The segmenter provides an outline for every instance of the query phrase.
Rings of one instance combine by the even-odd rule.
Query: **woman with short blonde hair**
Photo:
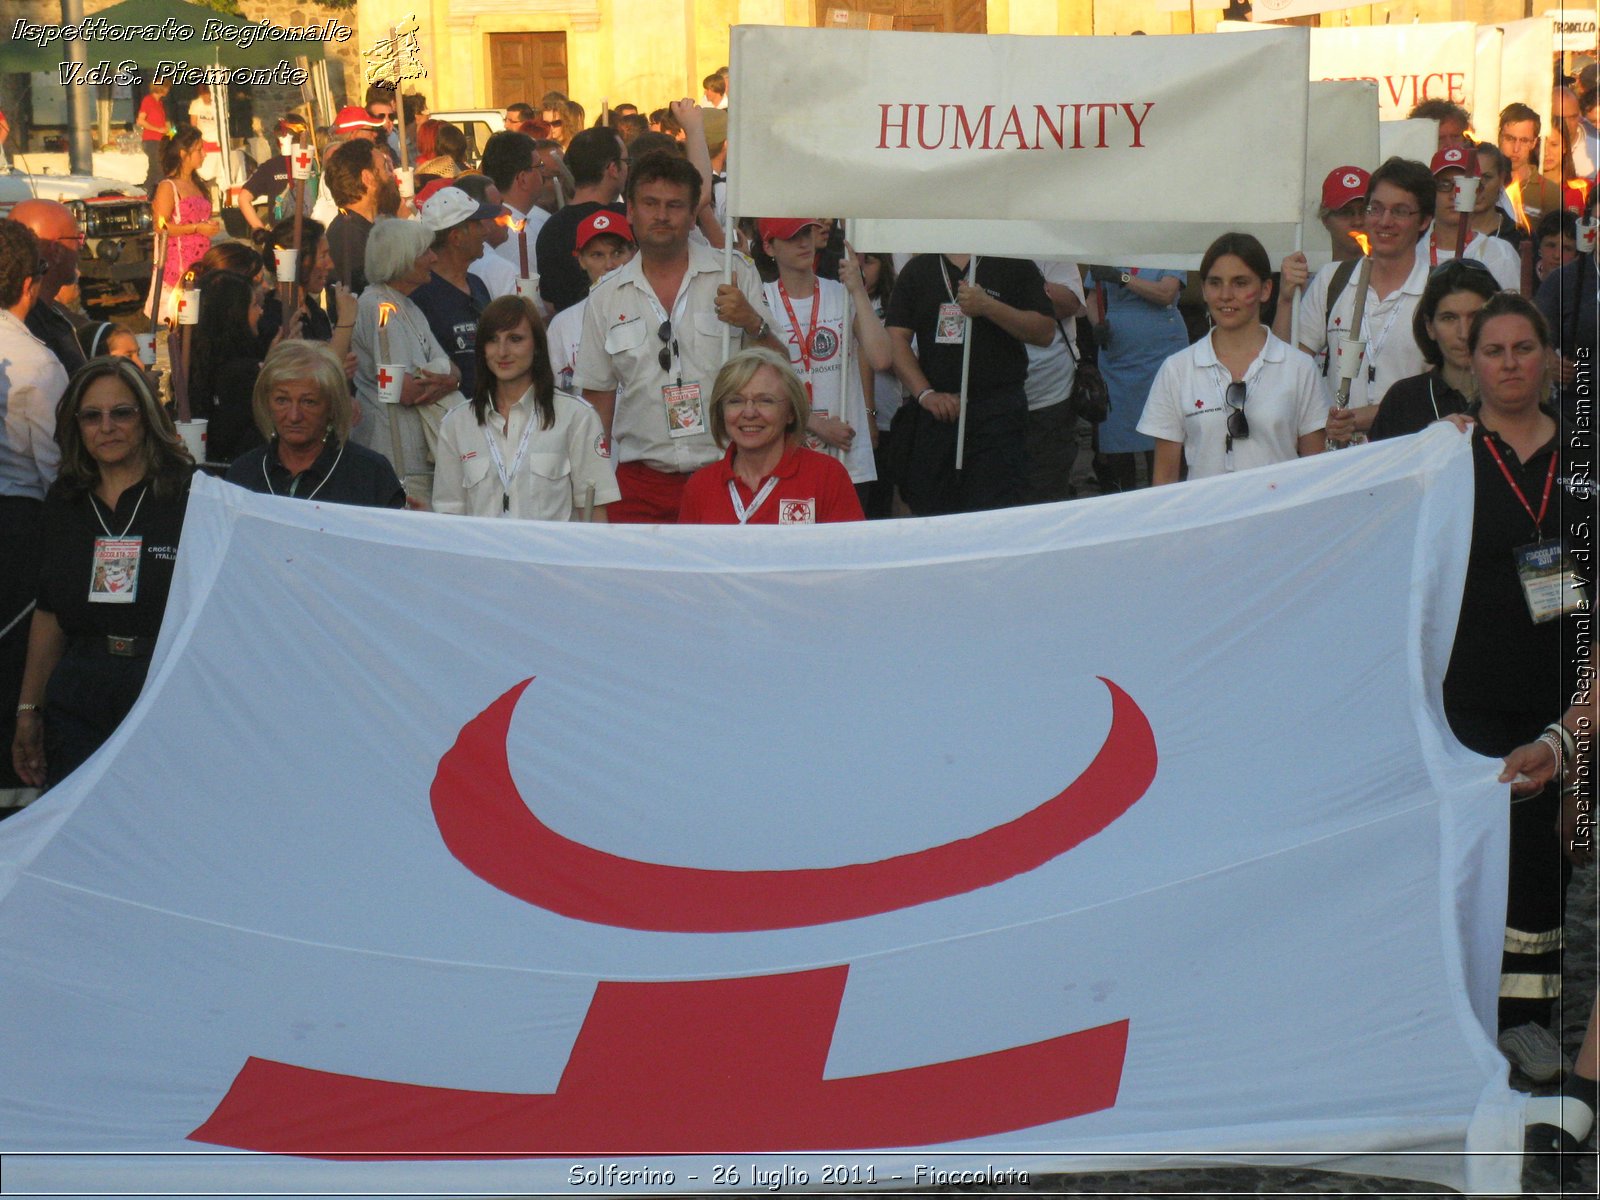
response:
[[[236,458],[227,472],[226,480],[254,492],[370,507],[404,507],[405,491],[386,457],[348,440],[356,417],[341,363],[332,349],[322,342],[290,340],[275,345],[263,363],[251,398],[255,423],[268,441]]]

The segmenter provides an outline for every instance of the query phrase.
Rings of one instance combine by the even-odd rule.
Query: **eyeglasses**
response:
[[[1225,403],[1229,411],[1227,416],[1225,452],[1232,453],[1234,439],[1243,440],[1248,439],[1250,435],[1248,421],[1244,409],[1246,398],[1246,385],[1242,380],[1229,383],[1225,393]]]
[[[658,354],[658,364],[663,372],[670,371],[673,362],[679,352],[678,344],[673,334],[670,320],[663,320],[657,330],[657,337],[663,344]]]
[[[1367,212],[1367,206],[1364,200],[1357,200],[1337,209],[1331,210],[1329,215],[1351,220],[1362,218]]]
[[[1405,206],[1388,207],[1377,203],[1369,203],[1366,212],[1368,217],[1378,221],[1387,216],[1391,216],[1400,221],[1404,221],[1414,218],[1419,215],[1421,209]]]
[[[752,406],[763,413],[774,413],[785,404],[784,398],[763,395],[754,397],[734,395],[725,398],[722,402],[725,413],[736,413]]]
[[[559,128],[564,127],[564,121],[561,119],[545,119],[545,123],[552,128]]]
[[[85,234],[80,233],[70,236],[50,238],[42,240],[71,247],[80,250],[85,246],[87,239]]]
[[[80,425],[91,428],[100,426],[107,417],[117,426],[125,426],[133,423],[140,417],[139,409],[131,405],[123,405],[107,410],[88,408],[79,410],[76,417]]]

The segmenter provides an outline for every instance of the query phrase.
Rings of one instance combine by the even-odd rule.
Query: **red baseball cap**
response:
[[[1478,165],[1473,148],[1465,148],[1458,146],[1449,146],[1435,153],[1430,165],[1431,172],[1435,175],[1449,169],[1456,169],[1476,175]],[[1475,156],[1469,158],[1469,153]]]
[[[1322,188],[1321,206],[1331,212],[1342,208],[1353,201],[1365,197],[1370,181],[1370,174],[1356,165],[1338,166],[1326,176]]]
[[[810,226],[822,226],[822,221],[815,219],[789,218],[763,218],[758,221],[758,231],[763,241],[773,238],[784,240],[792,239],[802,230]]]
[[[636,240],[627,218],[609,209],[600,209],[586,217],[578,226],[575,236],[575,249],[581,251],[595,236],[608,235],[616,236],[631,244]]]
[[[357,106],[347,106],[338,112],[332,125],[332,132],[341,135],[370,130],[376,130],[384,127],[382,122],[371,117],[364,108]]]

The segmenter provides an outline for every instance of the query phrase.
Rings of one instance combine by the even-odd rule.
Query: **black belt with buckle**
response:
[[[147,637],[138,638],[113,635],[105,635],[105,649],[107,653],[114,656],[131,658],[148,657],[152,653],[154,639]]]

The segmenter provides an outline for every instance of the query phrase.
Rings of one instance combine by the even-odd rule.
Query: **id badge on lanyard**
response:
[[[701,395],[701,386],[697,383],[680,384],[663,386],[662,395],[669,437],[678,438],[704,433],[707,429]]]
[[[91,578],[87,600],[92,603],[113,603],[132,604],[136,599],[142,542],[141,536],[125,537],[96,537],[94,541]]]
[[[1514,548],[1513,553],[1518,576],[1532,621],[1536,624],[1549,622],[1571,612],[1584,611],[1588,606],[1586,590],[1559,540],[1547,540]]]

